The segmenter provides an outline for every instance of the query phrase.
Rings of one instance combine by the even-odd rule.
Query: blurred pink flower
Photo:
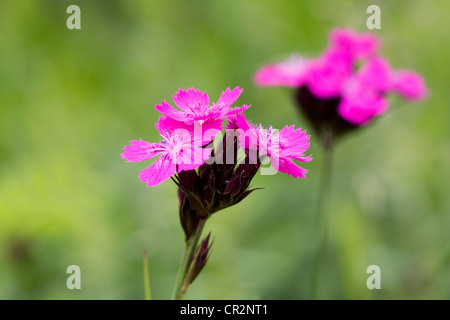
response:
[[[392,71],[389,63],[386,59],[379,57],[374,57],[366,62],[363,66],[352,75],[352,78],[356,78],[360,82],[361,86],[375,90],[381,93],[387,92],[391,88],[392,82]],[[350,78],[349,81],[353,81]],[[345,89],[344,94],[345,96]]]
[[[387,60],[379,56],[377,52],[380,46],[380,41],[375,35],[368,33],[359,34],[351,29],[336,28],[329,33],[329,45],[318,58],[305,60],[298,57],[278,64],[270,64],[257,71],[254,76],[255,84],[263,86],[285,86],[300,89],[301,101],[310,105],[306,106],[300,103],[300,106],[317,128],[331,126],[336,133],[353,129],[354,125],[359,126],[369,123],[371,119],[384,113],[388,108],[387,94],[395,92],[410,101],[423,100],[427,95],[427,89],[423,79],[419,74],[408,70],[392,71]],[[333,113],[349,123],[345,125],[341,120],[333,119]],[[323,110],[327,106],[336,109],[328,111]],[[307,100],[305,94],[312,95]],[[333,103],[333,99],[338,99],[337,103]],[[319,123],[323,115],[323,124]],[[314,111],[315,106],[318,110]]]
[[[344,119],[352,124],[361,125],[367,124],[374,117],[382,114],[387,111],[388,105],[386,98],[375,91],[364,87],[359,83],[357,83],[348,90],[346,95],[342,98],[338,107],[338,114]]]
[[[374,35],[369,33],[359,34],[353,30],[341,28],[334,28],[330,33],[329,38],[330,46],[330,50],[334,50],[339,51],[348,55],[349,59],[353,60],[362,59],[368,58],[375,54],[380,45],[379,39]]]
[[[352,62],[347,54],[340,51],[331,51],[326,53],[314,61],[311,65],[309,72],[309,76],[307,84],[314,95],[320,98],[328,99],[339,95],[346,80],[351,76],[353,67]]]
[[[398,93],[404,98],[410,101],[414,101],[421,100],[426,98],[428,94],[426,86],[424,81],[422,77],[417,73],[411,71],[405,70],[399,70],[394,73],[393,78],[393,85],[392,89]]]
[[[384,94],[391,87],[392,77],[389,64],[385,59],[379,58],[373,58],[368,62],[350,78],[346,81],[341,100],[338,107],[338,114],[344,119],[353,124],[359,125],[363,125],[367,123],[374,117],[382,114],[388,110],[388,104]]]
[[[311,62],[297,55],[293,55],[286,60],[282,62],[274,64],[270,64],[257,71],[254,77],[255,83],[260,86],[276,86],[297,87],[302,85],[306,82]]]

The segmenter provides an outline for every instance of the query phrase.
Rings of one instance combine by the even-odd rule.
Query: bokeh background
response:
[[[413,105],[393,97],[390,111],[371,125],[342,140],[335,153],[332,197],[330,205],[331,234],[321,287],[322,299],[448,299],[450,295],[450,143],[450,95],[448,75],[450,4],[445,0],[383,1],[236,1],[153,1],[139,0],[107,1],[24,0],[0,2],[0,299],[143,299],[142,252],[148,249],[152,292],[154,299],[170,298],[184,243],[177,211],[176,186],[169,180],[154,188],[147,188],[136,176],[149,163],[125,163],[119,155],[127,141],[139,138],[156,142],[160,139],[153,125],[158,116],[153,106],[182,88],[194,87],[208,92],[213,102],[227,86],[245,88],[237,104],[253,104],[246,114],[252,121],[281,128],[290,123],[314,133],[294,106],[288,88],[258,88],[252,82],[253,73],[265,63],[282,60],[294,52],[314,57],[325,48],[329,31],[336,26],[349,27],[366,32],[367,6],[377,3],[381,9],[381,30],[373,31],[383,39],[381,53],[389,59],[394,68],[408,68],[422,73],[431,92],[428,100]],[[214,215],[204,230],[211,231],[215,240],[210,262],[185,296],[189,299],[306,299],[314,235],[313,226],[320,172],[321,150],[313,134],[311,150],[315,160],[305,165],[310,171],[305,181],[282,174],[255,177],[251,185],[262,188],[237,205]],[[66,268],[73,264],[81,266],[81,290],[66,289]],[[366,268],[373,263],[381,268],[381,290],[366,289]],[[67,7],[73,3],[81,7],[81,30],[66,29]]]

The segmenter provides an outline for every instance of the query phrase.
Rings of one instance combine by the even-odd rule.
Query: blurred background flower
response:
[[[328,31],[337,26],[366,31],[366,7],[378,2],[382,13],[382,29],[374,31],[384,41],[380,51],[396,69],[410,69],[422,74],[431,93],[428,100],[413,105],[396,103],[400,98],[390,97],[390,110],[373,125],[342,141],[336,155],[332,216],[331,253],[326,264],[323,298],[365,299],[430,298],[446,299],[450,298],[450,197],[449,91],[446,79],[450,44],[447,33],[450,23],[445,14],[450,8],[446,0],[401,2],[355,1],[340,2],[320,1],[176,1],[152,2],[143,0],[101,1],[0,1],[0,284],[0,299],[143,299],[142,252],[148,250],[153,299],[170,298],[184,237],[179,226],[177,188],[170,180],[150,190],[136,178],[141,164],[126,164],[118,155],[131,136],[157,142],[160,136],[152,127],[159,117],[154,105],[180,88],[197,87],[217,98],[225,86],[244,88],[240,101],[253,104],[246,112],[247,119],[280,128],[289,123],[313,132],[306,121],[299,117],[287,88],[261,88],[253,85],[253,72],[268,62],[286,60],[280,53],[302,51],[316,57],[326,45]],[[186,294],[186,299],[305,299],[311,242],[319,161],[311,161],[307,180],[292,179],[287,175],[255,176],[252,187],[265,186],[264,192],[257,192],[240,204],[220,212],[208,225],[215,239],[215,256]],[[381,267],[381,290],[366,289],[366,268],[373,263]],[[66,268],[73,264],[80,265],[82,290],[66,289]],[[73,3],[81,6],[81,30],[66,29],[67,7]],[[319,141],[312,135],[310,152],[317,158]]]
[[[255,73],[254,80],[256,85],[265,86],[285,86],[295,88],[295,96],[299,110],[312,123],[326,148],[330,148],[340,135],[369,123],[375,118],[388,111],[388,103],[386,95],[396,93],[410,101],[420,101],[427,97],[427,89],[423,78],[417,73],[407,70],[394,71],[386,58],[380,57],[376,49],[380,46],[380,40],[372,33],[359,34],[350,29],[335,28],[329,32],[329,44],[320,57],[312,59],[306,59],[294,53],[288,60],[278,63],[266,65]]]

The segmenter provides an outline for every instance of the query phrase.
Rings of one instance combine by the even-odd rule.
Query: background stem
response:
[[[150,284],[148,268],[148,261],[147,250],[145,250],[143,254],[143,261],[144,281],[145,295],[145,299],[147,300],[151,300],[151,295]]]
[[[322,165],[318,199],[316,216],[315,217],[315,231],[316,247],[313,255],[313,259],[311,271],[310,296],[310,299],[319,299],[319,288],[323,261],[326,255],[328,231],[328,204],[330,199],[332,168],[333,147],[332,134],[324,135],[323,140]]]

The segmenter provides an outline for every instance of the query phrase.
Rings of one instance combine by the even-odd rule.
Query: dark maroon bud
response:
[[[234,199],[234,204],[236,204],[243,200],[244,199],[251,193],[256,190],[261,189],[263,188],[255,188],[253,189],[247,190],[243,192],[236,197],[236,199]]]
[[[184,191],[178,188],[179,206],[179,215],[181,224],[185,234],[185,241],[187,242],[195,232],[196,228],[197,229],[200,217],[194,207],[190,203]]]
[[[179,182],[184,189],[191,192],[195,192],[199,189],[200,185],[200,179],[197,174],[195,170],[191,170],[187,171],[182,171],[178,173]]]
[[[260,163],[255,164],[243,163],[239,165],[239,166],[236,170],[235,175],[239,174],[239,176],[242,172],[243,182],[248,186],[251,181],[258,171],[260,166]]]
[[[187,275],[185,283],[189,284],[193,282],[197,276],[202,270],[206,264],[209,258],[210,252],[213,242],[209,243],[211,232],[201,243],[197,248],[194,258]]]
[[[295,100],[301,112],[311,124],[319,135],[325,147],[327,147],[332,143],[333,139],[337,138],[348,132],[355,130],[353,129],[361,128],[361,126],[355,125],[343,119],[338,113],[338,108],[341,98],[335,98],[325,99],[319,98],[312,94],[309,88],[305,85],[297,89],[295,95]]]
[[[227,185],[227,186],[223,194],[226,195],[231,193],[232,194],[236,194],[240,191],[242,184],[242,177],[244,173],[242,170],[240,173],[236,172],[231,179]]]
[[[205,218],[217,211],[231,206],[242,200],[250,193],[247,189],[260,166],[256,151],[251,160],[248,153],[247,156],[236,168],[236,163],[220,163],[221,160],[226,161],[226,152],[233,152],[233,159],[230,155],[229,160],[237,161],[237,150],[238,140],[236,135],[225,135],[223,140],[216,150],[219,150],[216,159],[219,163],[206,163],[199,167],[198,173],[194,170],[179,172],[177,180],[173,180],[179,185],[180,190],[183,192],[180,196],[180,217],[187,239],[193,233],[200,220]]]
[[[206,163],[199,167],[198,171],[198,175],[201,181],[205,181],[205,178],[209,177],[212,171],[212,166]]]
[[[205,203],[206,203],[208,207],[212,207],[213,206],[213,202],[216,192],[215,177],[215,173],[211,172],[206,182],[203,187],[203,199]]]

